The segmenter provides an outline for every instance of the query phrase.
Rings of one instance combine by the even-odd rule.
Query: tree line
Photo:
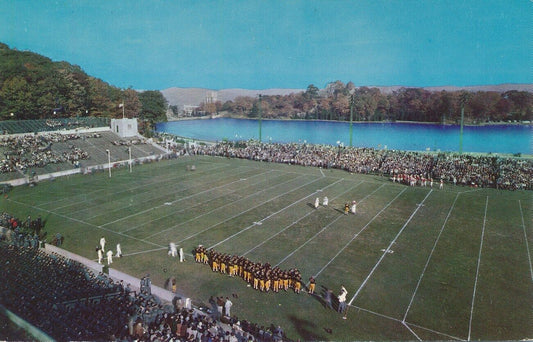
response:
[[[391,93],[382,93],[379,88],[369,87],[356,87],[353,82],[344,83],[338,80],[329,84],[322,90],[311,84],[304,92],[282,95],[254,97],[238,97],[231,101],[205,104],[201,104],[199,110],[208,114],[218,113],[224,111],[236,116],[252,118],[259,117],[277,119],[283,118],[349,121],[351,116],[353,121],[411,121],[441,123],[459,123],[461,115],[461,110],[463,106],[465,122],[472,123],[533,120],[533,93],[514,90],[504,92],[488,91],[467,92],[463,90],[459,91],[430,91],[420,88],[401,88]]]
[[[167,102],[160,91],[152,90],[138,92],[131,88],[123,89],[113,86],[97,78],[88,75],[78,66],[63,61],[55,62],[48,58],[32,52],[11,49],[5,44],[0,43],[0,120],[14,120],[41,119],[88,116],[118,118],[124,116],[130,118],[138,118],[142,121],[150,123],[166,121]]]

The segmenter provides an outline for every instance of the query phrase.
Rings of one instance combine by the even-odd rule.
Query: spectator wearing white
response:
[[[107,254],[106,252],[107,256],[107,264],[109,265],[113,262],[112,258],[113,256],[113,252],[112,250],[108,250]]]
[[[104,236],[103,235],[100,239],[100,243],[101,249],[104,253],[105,252],[105,248],[106,240]]]
[[[227,316],[231,316],[231,315],[230,311],[233,304],[227,296],[224,305],[225,315]]]
[[[101,264],[102,264],[103,254],[103,252],[101,248],[98,248],[97,252],[98,256],[98,263]]]

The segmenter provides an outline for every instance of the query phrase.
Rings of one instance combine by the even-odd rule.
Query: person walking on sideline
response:
[[[315,209],[317,209],[319,207],[320,201],[318,197],[317,197],[314,204]]]
[[[344,287],[345,286],[341,286],[341,291],[339,295],[338,296],[338,300],[339,304],[338,311],[340,313],[344,313],[346,309],[346,297],[348,292],[347,291]],[[344,316],[343,319],[346,319],[346,316]]]
[[[116,252],[115,257],[116,257],[120,258],[122,255],[121,245],[118,243],[116,246]]]
[[[180,262],[184,262],[185,261],[184,257],[184,253],[183,248],[180,247],[179,252],[179,254]]]
[[[323,206],[328,206],[329,202],[329,200],[327,196],[325,196],[323,200]]]
[[[98,263],[101,264],[102,264],[103,254],[103,252],[101,248],[97,248],[98,259]]]
[[[100,245],[103,252],[105,252],[105,248],[106,240],[104,236],[102,236],[100,240]]]
[[[112,260],[113,255],[113,251],[112,250],[108,250],[107,255],[107,264],[109,265],[114,262]]]

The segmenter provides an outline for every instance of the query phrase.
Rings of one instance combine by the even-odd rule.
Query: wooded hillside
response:
[[[10,49],[7,45],[0,43],[0,120],[14,120],[56,118],[89,116],[118,118],[124,115],[130,118],[134,117],[151,122],[160,121],[166,121],[167,102],[160,91],[146,91],[139,93],[132,89],[121,89],[111,85],[99,79],[88,75],[78,66],[63,62],[54,62],[48,58],[32,52]]]

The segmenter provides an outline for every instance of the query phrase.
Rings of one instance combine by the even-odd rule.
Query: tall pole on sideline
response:
[[[108,149],[106,149],[107,154],[108,158],[108,164],[109,174],[109,178],[111,178],[111,165],[110,154],[110,150]]]
[[[350,115],[349,134],[349,147],[352,147],[352,133],[353,127],[352,129],[353,121],[353,109],[354,95],[352,94],[350,98]]]
[[[463,150],[463,134],[464,116],[464,103],[462,103],[461,106],[461,117],[460,128],[459,147],[459,154],[462,154]]]
[[[129,171],[131,174],[132,170],[132,163],[131,150],[131,146],[129,146]]]
[[[124,101],[122,101],[122,106],[123,116],[123,120],[125,117],[125,110]]]
[[[262,101],[262,96],[263,95],[259,94],[259,142],[263,141],[262,140],[262,104],[261,99]]]

